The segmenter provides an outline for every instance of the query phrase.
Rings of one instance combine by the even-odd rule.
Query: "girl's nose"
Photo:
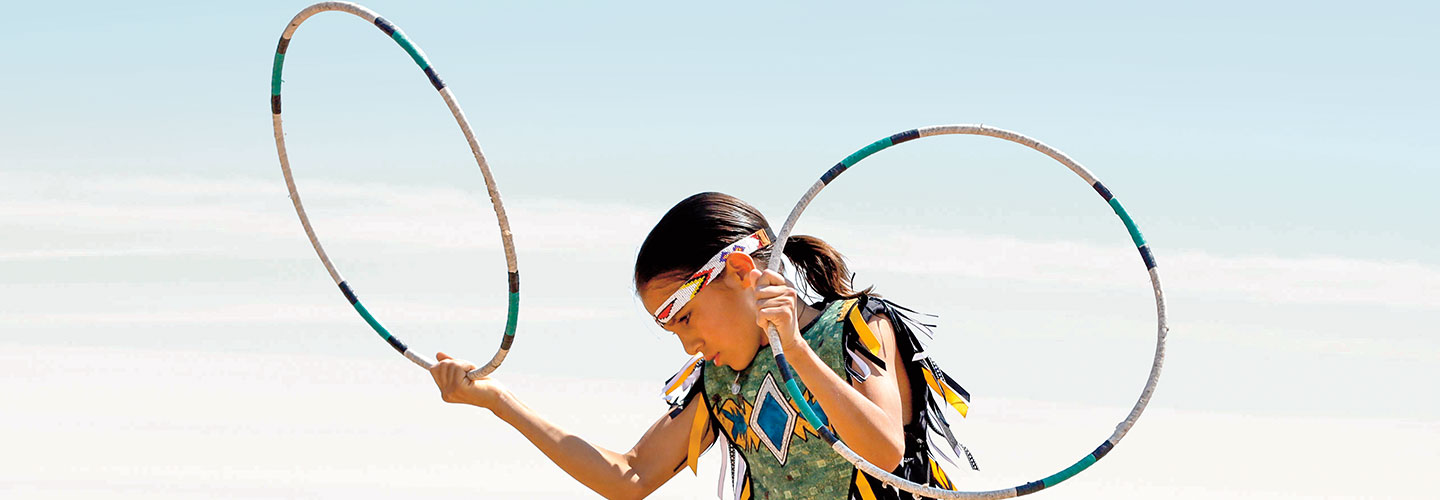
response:
[[[702,343],[696,336],[681,334],[677,334],[677,338],[681,341],[684,349],[687,354],[692,356],[697,354],[702,351],[700,348]]]

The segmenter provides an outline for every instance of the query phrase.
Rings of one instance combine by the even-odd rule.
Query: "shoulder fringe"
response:
[[[955,409],[963,418],[968,416],[971,394],[941,369],[925,350],[925,341],[933,339],[935,324],[921,321],[917,316],[933,320],[936,316],[920,313],[876,296],[866,296],[856,300],[842,316],[850,320],[847,330],[847,350],[853,361],[847,360],[847,366],[856,365],[866,372],[866,360],[883,370],[884,365],[879,358],[878,342],[866,323],[869,318],[881,313],[889,318],[902,354],[908,354],[907,370],[913,373],[917,370],[930,391],[915,391],[916,395],[924,395],[923,408],[923,414],[928,430],[943,438],[957,457],[964,455],[972,469],[979,470],[973,456],[965,446],[957,441],[943,412],[942,403]],[[941,458],[954,463],[945,453],[940,452]],[[857,370],[850,368],[852,377],[857,376]],[[859,373],[862,381],[869,373]],[[869,348],[873,344],[877,349]]]

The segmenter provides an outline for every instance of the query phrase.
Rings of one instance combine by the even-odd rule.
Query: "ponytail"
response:
[[[873,287],[858,291],[853,290],[852,275],[842,256],[837,250],[821,239],[811,236],[800,235],[788,237],[783,251],[785,256],[796,266],[798,274],[813,292],[819,295],[825,302],[854,298],[872,293]]]

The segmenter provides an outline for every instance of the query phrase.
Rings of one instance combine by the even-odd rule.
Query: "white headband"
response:
[[[685,281],[683,285],[667,299],[661,305],[653,314],[657,323],[663,326],[681,309],[698,294],[701,289],[712,281],[725,267],[726,258],[732,253],[742,253],[747,255],[770,244],[771,240],[767,229],[762,229],[725,247]]]

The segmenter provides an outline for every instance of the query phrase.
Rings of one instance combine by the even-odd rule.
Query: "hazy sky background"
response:
[[[685,358],[679,344],[645,317],[628,280],[636,248],[667,207],[696,191],[721,190],[755,203],[778,225],[803,190],[830,165],[872,140],[921,125],[983,123],[1035,136],[1083,162],[1123,201],[1154,246],[1172,317],[1168,362],[1150,409],[1114,453],[1046,498],[1422,497],[1422,478],[1440,465],[1440,252],[1437,87],[1435,4],[1418,2],[1001,3],[646,4],[366,2],[422,46],[468,113],[510,210],[522,275],[522,314],[515,349],[498,376],[542,413],[602,445],[623,450],[664,410],[658,386]],[[8,5],[0,85],[0,377],[0,496],[23,498],[410,498],[432,494],[503,498],[593,497],[485,410],[442,404],[427,375],[394,354],[343,301],[308,244],[287,198],[269,126],[269,71],[278,34],[305,3],[28,3]],[[940,137],[909,143],[866,160],[821,194],[797,229],[826,238],[849,256],[860,280],[901,303],[942,316],[934,356],[975,395],[971,416],[955,426],[985,471],[958,477],[965,489],[992,489],[1037,479],[1069,465],[1107,437],[1140,392],[1154,346],[1154,305],[1145,274],[1122,225],[1088,186],[1046,156],[993,138]],[[416,349],[488,360],[504,323],[504,263],[485,189],[457,127],[421,71],[381,32],[347,13],[323,13],[302,25],[287,53],[284,92],[287,139],[301,192],[326,249],[375,314]],[[656,498],[713,498],[717,459],[707,455],[698,478],[682,472]]]

